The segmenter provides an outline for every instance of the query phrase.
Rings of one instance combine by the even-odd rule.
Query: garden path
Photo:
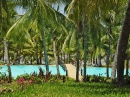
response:
[[[66,68],[68,72],[68,76],[71,78],[75,79],[76,81],[76,67],[74,65],[70,64],[65,64],[66,66]],[[79,72],[79,81],[83,80],[82,79],[81,72]]]

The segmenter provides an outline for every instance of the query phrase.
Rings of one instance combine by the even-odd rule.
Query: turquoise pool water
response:
[[[99,75],[100,74],[102,76],[106,76],[106,68],[102,67],[87,67],[86,69],[87,75]],[[111,76],[111,68],[109,68],[109,76]],[[83,71],[84,71],[84,70],[83,69]]]
[[[12,75],[15,79],[18,75],[26,74],[24,73],[30,74],[34,72],[34,71],[38,73],[39,71],[38,67],[41,67],[45,72],[46,70],[44,65],[12,65],[11,67]],[[102,76],[106,76],[106,68],[102,67],[88,67],[86,68],[87,74],[88,75],[99,75],[100,74]],[[53,75],[57,74],[56,66],[49,66],[49,72],[50,70]],[[2,69],[0,69],[0,72],[4,72],[7,73],[7,66],[2,66],[1,65]],[[61,66],[59,67],[60,71],[61,76],[62,75],[66,75],[66,73],[62,68]],[[111,76],[111,68],[109,68],[109,76]],[[126,71],[127,70],[124,70],[124,75]],[[129,71],[130,73],[130,70]]]
[[[16,78],[18,75],[27,74],[25,73],[30,74],[34,72],[34,71],[38,73],[39,71],[39,69],[37,68],[41,67],[45,72],[46,70],[46,69],[44,65],[12,65],[11,67],[12,77]],[[49,66],[49,71],[52,72],[50,73],[54,75],[57,74],[56,66]],[[0,72],[5,72],[7,75],[7,66],[2,66],[1,65],[2,69],[0,69]],[[63,67],[59,66],[61,76],[62,75],[66,75],[66,72],[61,68]]]
[[[106,68],[104,67],[87,67],[86,69],[87,75],[100,75],[106,77]],[[111,74],[112,68],[109,68],[109,77],[111,77]],[[126,73],[126,69],[124,69],[124,76]],[[82,68],[83,72],[85,71],[83,70]],[[130,73],[130,70],[129,71]]]

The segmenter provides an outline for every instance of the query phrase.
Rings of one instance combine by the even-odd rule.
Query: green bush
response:
[[[93,75],[92,77],[91,75],[90,81],[93,82],[106,82],[106,78],[100,75],[99,76],[97,75]]]
[[[3,81],[7,81],[8,79],[7,75],[5,74],[7,73],[0,72],[0,82]]]

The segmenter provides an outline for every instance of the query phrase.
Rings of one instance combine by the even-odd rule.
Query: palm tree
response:
[[[7,2],[6,0],[1,0],[0,3],[0,14],[1,12],[0,17],[0,22],[1,20],[0,24],[0,28],[1,36],[3,37],[1,37],[3,41],[4,45],[3,48],[4,46],[3,53],[4,51],[3,55],[4,55],[3,59],[6,59],[4,60],[7,65],[8,71],[8,82],[10,83],[12,81],[11,74],[11,70],[8,57],[8,50],[6,42],[7,42],[5,36],[5,34],[8,28],[9,22],[9,14]],[[2,24],[5,22],[5,25]],[[5,20],[2,19],[5,18]]]
[[[116,26],[115,29],[116,27],[115,31],[119,32],[121,30],[121,26],[123,21],[122,19],[124,16],[125,12],[124,8],[125,9],[127,5],[125,4],[127,4],[127,0],[123,0],[125,1],[119,1],[117,5],[117,7],[115,11],[116,13],[116,17],[117,17],[119,18],[115,18],[116,23],[115,21],[114,25]],[[111,78],[113,81],[116,77],[116,72],[117,68],[116,59],[116,55],[117,55],[115,51],[113,53],[115,52],[115,55],[114,60],[115,60],[112,65],[112,69]],[[115,34],[114,39],[115,39],[119,40],[117,38],[117,34],[116,36]],[[116,49],[116,47],[118,40],[116,43],[115,41],[116,45],[115,44],[114,49]]]
[[[4,60],[5,58],[5,63],[7,64],[8,70],[8,74],[9,72],[8,77],[8,81],[9,83],[12,82],[11,69],[9,64],[11,63],[9,63],[8,50],[6,42],[6,38],[4,38],[4,43],[5,51],[5,55],[3,56],[5,56]]]
[[[54,10],[47,5],[44,1],[38,0],[36,4],[36,2],[31,2],[32,4],[31,8],[32,6],[32,9],[29,9],[24,16],[20,19],[9,29],[8,33],[16,33],[14,32],[18,31],[18,29],[20,34],[22,32],[26,33],[24,32],[28,33],[26,32],[30,30],[30,29],[35,32],[38,33],[40,32],[42,37],[42,41],[44,50],[44,54],[46,67],[46,71],[49,72],[48,61],[48,57],[46,47],[45,34],[46,34],[45,30],[48,26],[52,27],[52,31],[54,27],[54,30],[55,28],[54,26],[56,25],[52,22],[55,21],[53,22],[57,22],[57,18]],[[19,27],[21,27],[22,25],[23,29],[19,30],[19,29]],[[42,13],[37,13],[40,11],[38,10],[42,10],[40,12]],[[62,26],[64,25],[61,25],[61,28],[63,28]],[[25,27],[24,25],[26,25],[26,29]],[[32,5],[36,5],[37,6],[34,6]],[[45,11],[44,12],[44,13],[41,12]],[[18,33],[16,34],[17,36],[18,34]],[[13,31],[14,30],[16,31]]]
[[[117,49],[116,50],[114,63],[117,65],[117,80],[119,85],[125,84],[124,83],[124,62],[126,54],[126,50],[127,48],[128,42],[130,31],[130,26],[129,28],[130,24],[130,0],[128,0],[128,7],[127,8],[125,17],[121,32],[120,31],[119,41],[118,39]]]

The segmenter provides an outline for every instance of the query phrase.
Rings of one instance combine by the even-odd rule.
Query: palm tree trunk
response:
[[[101,67],[102,66],[101,61],[101,55],[99,54],[97,59],[98,65],[98,67]]]
[[[105,77],[109,78],[109,70],[110,58],[110,38],[108,34],[107,33],[108,39],[108,49],[106,62],[107,68],[106,72],[107,76]]]
[[[40,59],[39,57],[40,61],[39,63],[42,64],[42,51],[40,51]]]
[[[56,46],[55,42],[55,38],[54,36],[53,43],[53,50],[55,62],[57,70],[57,74],[59,77],[60,74],[58,62],[56,54]]]
[[[126,77],[128,77],[128,75],[129,71],[128,73],[129,67],[129,58],[127,56],[126,63]]]
[[[66,63],[66,61],[65,52],[63,53],[64,59],[64,63]]]
[[[0,0],[0,31],[1,33],[0,33],[2,37],[2,1],[3,0]]]
[[[84,70],[84,76],[83,81],[86,82],[86,69],[87,55],[87,32],[85,28],[85,16],[84,14],[82,20],[83,18],[82,22],[83,20],[82,24],[83,30],[83,34],[84,38],[83,36],[84,43],[83,41],[84,49],[83,47],[84,51],[84,66],[83,64]],[[82,72],[81,71],[81,73],[82,73]]]
[[[117,51],[115,54],[114,61],[112,65],[111,80],[113,81],[114,79],[115,81],[117,69]]]
[[[98,66],[97,57],[95,59],[96,66]]]
[[[10,42],[8,40],[7,44],[8,42],[8,49],[7,47],[8,51],[8,58],[10,64],[10,53],[9,55],[10,47]]]
[[[92,65],[93,64],[92,59],[93,59],[92,56],[94,54],[90,53],[91,54],[90,57],[90,64]]]
[[[42,42],[44,51],[44,55],[46,68],[46,74],[50,73],[49,72],[49,63],[48,56],[46,48],[46,43],[44,35],[44,31],[43,30],[41,31],[42,37]]]
[[[36,42],[36,56],[37,64],[39,64],[38,52],[38,42]]]
[[[76,82],[79,82],[79,66],[80,54],[80,49],[79,38],[77,34],[77,49],[76,62],[77,60],[76,69]]]
[[[3,23],[2,18],[2,0],[0,0],[0,34],[1,38],[0,36],[2,42],[3,38],[3,36],[2,29],[3,31],[2,25],[2,21]],[[2,53],[3,60],[4,62],[4,43],[3,45],[3,55]]]
[[[7,63],[8,73],[8,81],[9,83],[12,82],[11,69],[9,64],[8,55],[8,50],[6,42],[6,38],[4,36],[4,42],[5,52],[4,57],[6,65]]]
[[[119,85],[123,85],[124,83],[124,65],[125,55],[128,43],[129,36],[130,32],[130,0],[128,0],[129,2],[128,1],[128,6],[126,12],[125,19],[123,24],[122,31],[121,30],[120,34],[117,46],[117,59],[116,57],[117,61],[117,80]]]
[[[32,54],[30,57],[30,63],[32,66],[32,60],[33,62],[32,58]]]
[[[107,64],[106,71],[106,77],[109,78],[109,55],[107,55],[106,66]]]

